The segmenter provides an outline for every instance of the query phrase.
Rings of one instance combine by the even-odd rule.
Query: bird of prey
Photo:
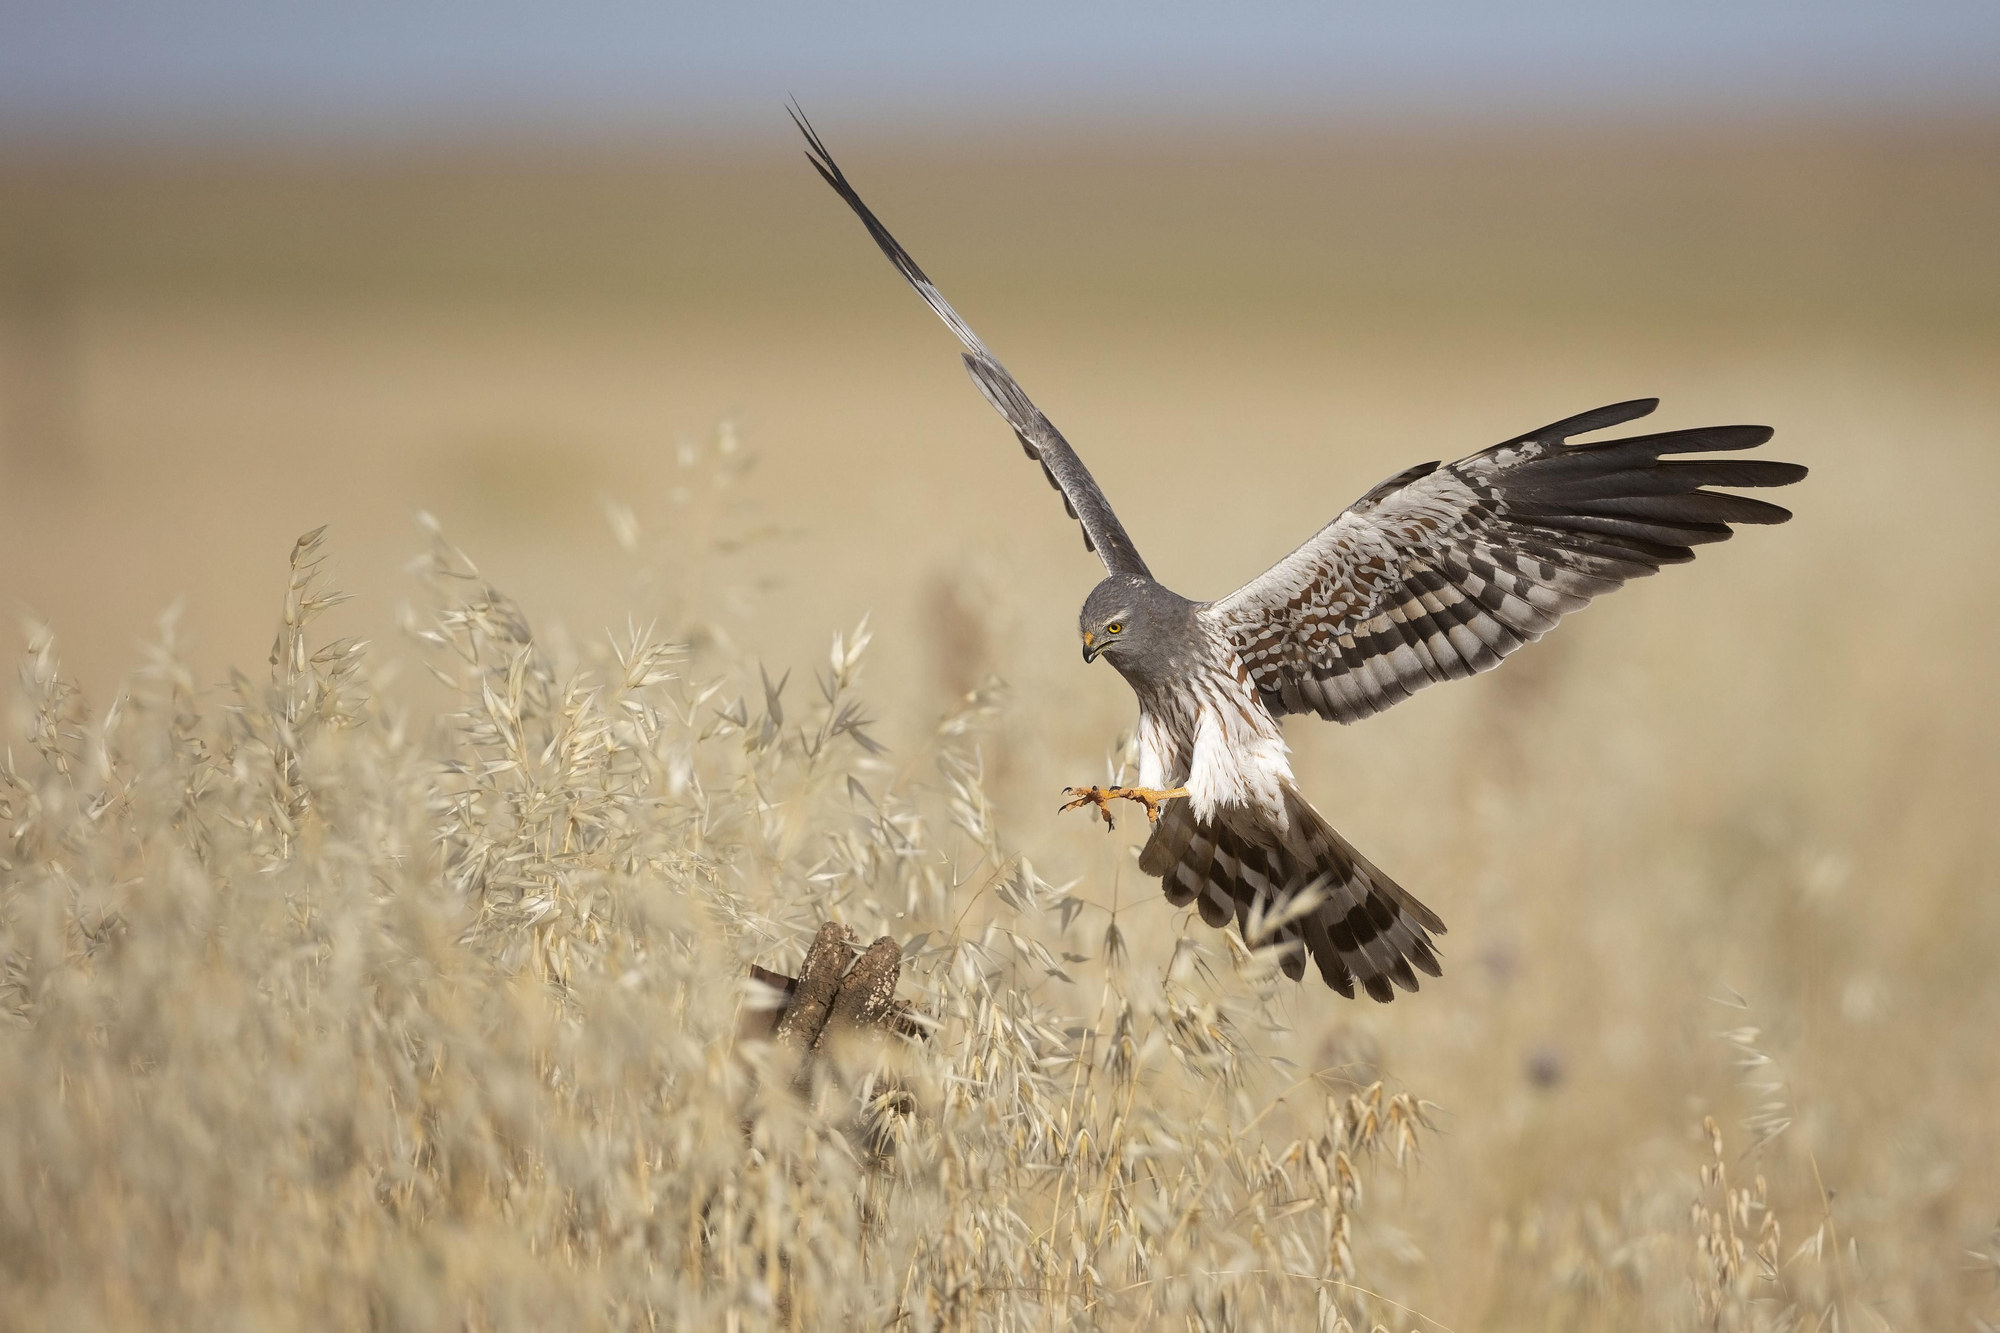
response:
[[[1807,475],[1802,465],[1706,455],[1761,446],[1773,433],[1761,425],[1715,426],[1576,443],[1572,440],[1650,414],[1658,400],[1638,399],[1585,411],[1446,464],[1421,463],[1380,482],[1274,567],[1218,601],[1192,601],[1157,583],[1084,463],[859,196],[802,114],[792,111],[815,169],[855,212],[882,251],[965,346],[963,360],[975,383],[1057,490],[1107,572],[1080,611],[1082,657],[1110,661],[1138,696],[1139,785],[1067,789],[1069,809],[1127,798],[1141,804],[1154,825],[1139,862],[1175,905],[1193,904],[1210,927],[1235,922],[1247,941],[1277,944],[1285,973],[1299,980],[1309,958],[1330,988],[1351,998],[1357,985],[1378,1002],[1417,987],[1416,971],[1441,975],[1431,937],[1446,930],[1439,917],[1352,847],[1297,789],[1278,719],[1305,711],[1346,724],[1382,711],[1428,685],[1488,670],[1597,596],[1732,535],[1731,523],[1781,524],[1790,511],[1760,500],[1706,488],[1788,486]]]

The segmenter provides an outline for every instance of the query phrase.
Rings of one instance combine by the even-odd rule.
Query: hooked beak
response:
[[[1086,663],[1093,662],[1099,651],[1097,647],[1094,633],[1090,631],[1083,631],[1082,656]]]

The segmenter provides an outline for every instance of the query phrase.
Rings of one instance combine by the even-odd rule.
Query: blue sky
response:
[[[1530,116],[1728,117],[1748,110],[1918,113],[2000,107],[2000,0],[1758,0],[1601,4],[1538,0],[1502,5],[1446,0],[1368,4],[1219,4],[1014,0],[980,5],[888,2],[647,4],[586,0],[558,6],[460,0],[371,0],[310,4],[276,0],[0,0],[0,134],[390,136],[506,130],[758,133],[790,93],[815,110],[918,127],[978,119],[1063,122],[1074,117],[1195,124],[1214,120]]]

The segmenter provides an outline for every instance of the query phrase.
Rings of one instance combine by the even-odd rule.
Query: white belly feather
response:
[[[1206,823],[1221,807],[1249,807],[1259,811],[1260,822],[1283,829],[1289,820],[1282,790],[1292,779],[1287,748],[1276,722],[1239,681],[1212,678],[1195,680],[1193,716],[1182,715],[1179,699],[1158,710],[1143,703],[1139,723],[1140,785],[1156,788],[1187,787],[1194,816]]]

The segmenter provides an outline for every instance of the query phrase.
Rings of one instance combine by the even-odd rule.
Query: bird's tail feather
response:
[[[1248,810],[1222,808],[1206,820],[1196,819],[1188,800],[1169,803],[1141,856],[1141,869],[1162,879],[1167,898],[1176,905],[1195,904],[1205,923],[1220,929],[1233,919],[1249,944],[1290,944],[1280,964],[1292,979],[1302,979],[1308,956],[1316,963],[1327,986],[1351,998],[1357,981],[1372,998],[1385,1003],[1393,998],[1392,984],[1416,991],[1416,971],[1441,975],[1429,935],[1446,933],[1442,920],[1354,849],[1297,791],[1286,785],[1288,827],[1280,832]]]

